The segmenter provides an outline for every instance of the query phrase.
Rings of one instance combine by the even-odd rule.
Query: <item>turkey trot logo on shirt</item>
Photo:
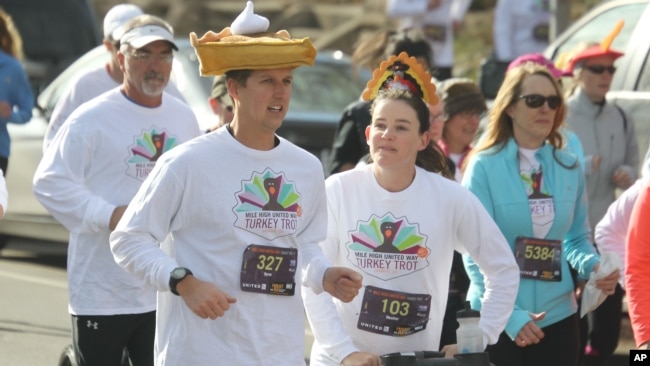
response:
[[[262,173],[255,172],[250,180],[242,182],[242,190],[236,193],[237,204],[232,208],[237,218],[234,225],[269,240],[295,233],[299,225],[300,218],[302,214],[302,208],[300,204],[300,195],[297,191],[294,183],[288,180],[285,176],[267,169]]]
[[[548,191],[546,186],[543,182],[543,172],[541,166],[538,169],[532,168],[530,170],[521,172],[521,176],[526,188],[529,199],[529,203],[533,225],[533,231],[536,238],[544,238],[549,232],[555,218],[553,197]]]
[[[426,246],[426,236],[420,233],[418,225],[409,223],[404,216],[398,219],[388,213],[380,218],[374,214],[367,222],[359,222],[356,230],[350,232],[350,241],[346,245],[348,252],[348,259],[350,263],[366,273],[383,280],[387,280],[409,274],[425,268],[429,265],[428,258],[430,251]]]
[[[153,127],[149,132],[143,131],[142,136],[138,137],[136,135],[134,144],[129,148],[130,156],[127,161],[127,175],[136,179],[142,181],[147,177],[155,165],[159,157],[165,152],[171,149],[177,145],[177,138],[168,136],[166,132],[159,132]]]

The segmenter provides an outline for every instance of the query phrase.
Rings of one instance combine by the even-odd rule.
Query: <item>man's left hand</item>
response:
[[[352,301],[362,287],[362,275],[355,271],[344,267],[331,267],[326,270],[323,280],[323,288],[334,297],[346,303]]]

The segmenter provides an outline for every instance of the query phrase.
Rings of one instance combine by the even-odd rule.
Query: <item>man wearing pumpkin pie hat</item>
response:
[[[158,299],[155,356],[157,365],[304,365],[304,312],[300,286],[306,285],[318,293],[325,291],[345,302],[351,301],[361,288],[362,276],[353,270],[330,266],[317,243],[325,239],[328,222],[322,165],[316,157],[275,134],[287,112],[291,95],[292,68],[312,64],[316,53],[309,39],[294,40],[285,32],[267,33],[268,20],[253,14],[252,3],[248,2],[247,8],[230,26],[218,33],[209,32],[199,39],[192,32],[190,39],[200,60],[202,75],[226,75],[226,85],[234,105],[234,118],[230,123],[180,146],[161,157],[147,181],[131,203],[111,238],[111,248],[118,263],[135,275],[158,288]]]

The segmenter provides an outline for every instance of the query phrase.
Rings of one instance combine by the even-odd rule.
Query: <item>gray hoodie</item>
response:
[[[593,103],[578,87],[567,100],[568,110],[566,121],[580,139],[584,149],[585,161],[585,171],[589,203],[589,219],[592,230],[605,214],[609,206],[615,199],[616,186],[612,182],[612,177],[617,170],[622,169],[629,173],[633,181],[637,179],[639,167],[639,157],[638,146],[635,136],[635,126],[628,114],[624,114],[622,109],[610,102],[606,102],[602,105]],[[592,160],[594,156],[600,156],[602,160],[597,170],[592,171]]]

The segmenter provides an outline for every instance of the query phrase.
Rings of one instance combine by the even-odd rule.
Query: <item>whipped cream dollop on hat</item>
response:
[[[195,50],[200,63],[200,75],[205,76],[211,75],[215,76],[221,75],[231,70],[293,68],[305,65],[311,66],[314,62],[316,51],[309,38],[297,39],[291,39],[290,34],[285,30],[281,30],[275,33],[267,32],[270,24],[268,19],[254,13],[253,1],[248,1],[242,13],[238,15],[231,25],[216,33],[208,30],[200,39],[194,32],[190,33],[190,41]]]

